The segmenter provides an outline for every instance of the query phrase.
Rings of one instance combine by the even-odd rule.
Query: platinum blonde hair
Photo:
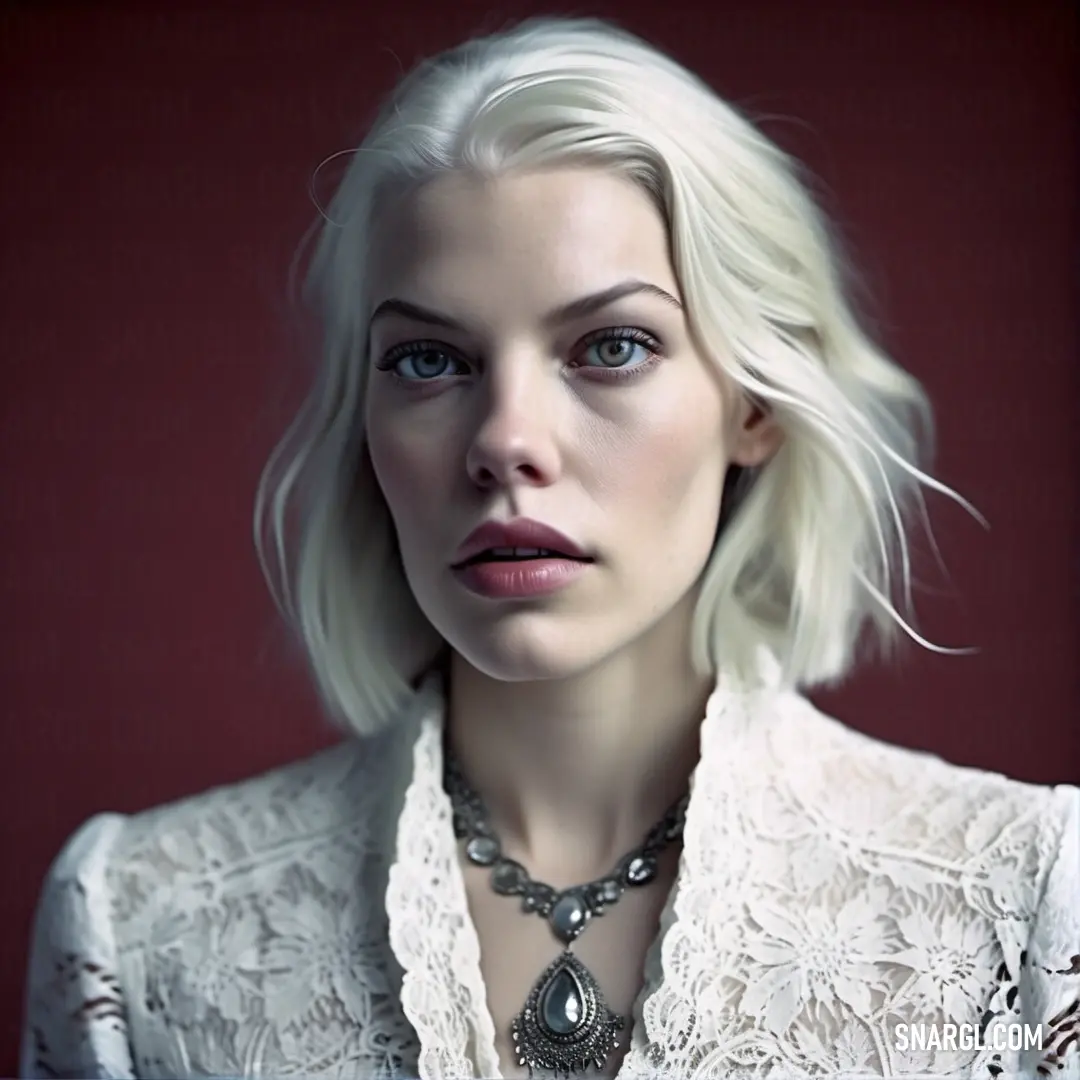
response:
[[[398,559],[394,529],[365,450],[363,429],[370,291],[365,258],[373,219],[383,202],[453,169],[484,175],[561,164],[590,165],[619,173],[642,187],[663,213],[692,334],[740,387],[773,413],[786,437],[765,467],[729,476],[717,544],[703,576],[693,631],[695,667],[754,678],[762,645],[775,654],[785,683],[810,687],[847,674],[866,635],[887,647],[901,629],[926,646],[895,605],[911,606],[907,525],[927,486],[957,497],[922,470],[932,434],[929,405],[919,384],[885,355],[859,326],[849,295],[849,276],[839,246],[793,160],[700,79],[638,38],[598,19],[537,19],[454,48],[422,64],[400,83],[358,149],[324,216],[305,282],[305,295],[322,330],[322,361],[314,386],[261,476],[255,511],[256,546],[274,598],[301,642],[323,701],[336,721],[361,734],[379,730],[407,703],[423,657],[432,658],[439,644],[411,594]]]

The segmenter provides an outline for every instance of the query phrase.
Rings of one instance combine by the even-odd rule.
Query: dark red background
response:
[[[7,4],[2,17],[2,296],[3,610],[2,859],[6,880],[0,896],[0,1075],[13,1072],[27,934],[40,878],[67,833],[97,809],[132,811],[277,764],[329,740],[299,666],[287,654],[253,556],[250,520],[255,480],[305,376],[284,300],[289,258],[313,214],[307,182],[321,158],[354,142],[378,97],[415,58],[507,18],[553,10],[532,5],[408,0],[367,10],[363,3],[183,4],[148,1],[126,4]],[[920,624],[937,642],[982,650],[962,659],[910,651],[902,669],[869,671],[825,703],[856,727],[969,764],[1044,783],[1078,779],[1078,385],[1074,318],[1077,51],[1070,3],[776,1],[631,3],[595,7],[671,49],[733,99],[770,118],[766,130],[814,168],[878,298],[885,344],[925,381],[940,411],[939,475],[969,496],[993,522],[989,533],[942,500],[932,502],[949,577],[924,566]]]

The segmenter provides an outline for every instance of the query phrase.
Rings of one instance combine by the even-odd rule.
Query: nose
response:
[[[486,489],[514,486],[547,486],[557,479],[560,469],[560,458],[555,427],[555,403],[552,399],[552,388],[545,385],[545,374],[527,370],[531,365],[508,365],[493,365],[483,392],[477,396],[478,415],[475,431],[466,453],[466,469],[473,484]]]

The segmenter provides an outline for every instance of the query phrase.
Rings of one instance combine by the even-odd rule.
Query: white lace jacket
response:
[[[777,689],[744,689],[721,681],[702,722],[702,754],[687,815],[681,869],[649,959],[621,1077],[1080,1076],[1080,789],[1027,785],[879,743],[820,714],[803,697]],[[259,778],[135,816],[96,816],[71,839],[48,876],[35,927],[23,1075],[58,1077],[498,1077],[494,1038],[441,775],[442,697],[430,687],[392,733],[363,743],[351,742]],[[1035,1034],[1020,1025],[1041,1025],[1040,1047],[1010,1049]]]

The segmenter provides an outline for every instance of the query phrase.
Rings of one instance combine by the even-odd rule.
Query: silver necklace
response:
[[[504,856],[481,799],[466,781],[449,750],[445,757],[445,784],[451,800],[455,837],[466,840],[465,855],[474,865],[489,868],[492,891],[504,896],[520,896],[522,911],[544,917],[565,950],[540,974],[512,1025],[511,1033],[519,1065],[527,1066],[531,1076],[536,1069],[568,1077],[594,1066],[600,1071],[618,1044],[618,1033],[626,1027],[626,1019],[610,1011],[594,976],[571,951],[571,944],[584,932],[592,917],[600,917],[619,900],[627,887],[642,887],[657,876],[659,854],[682,834],[689,795],[684,795],[665,814],[640,845],[622,858],[610,874],[589,883],[560,890],[532,879],[521,864]]]

